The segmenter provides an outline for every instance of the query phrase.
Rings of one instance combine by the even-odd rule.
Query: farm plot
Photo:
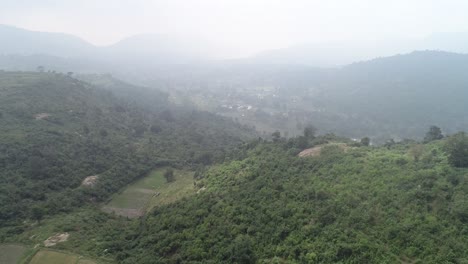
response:
[[[193,172],[184,170],[174,170],[174,181],[170,182],[167,182],[163,175],[166,169],[165,168],[152,171],[149,175],[130,185],[122,192],[114,196],[110,202],[103,207],[104,211],[131,218],[135,218],[144,215],[147,211],[156,206],[172,203],[188,195],[195,193],[195,190],[193,186]]]
[[[27,251],[29,249],[25,247],[20,245],[0,244],[0,263],[3,264],[15,264],[19,262],[20,261]]]
[[[50,263],[59,264],[95,264],[97,263],[89,259],[85,259],[77,255],[68,253],[55,251],[51,250],[39,250],[41,251],[37,252],[29,263],[30,264],[52,264]]]

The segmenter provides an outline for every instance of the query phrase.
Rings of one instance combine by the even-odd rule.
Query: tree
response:
[[[309,125],[304,128],[304,136],[309,139],[314,139],[315,137],[316,132],[317,130],[314,126],[310,125]]]
[[[277,142],[279,141],[281,137],[281,133],[278,131],[274,131],[276,132],[272,133],[272,136],[271,134],[273,142]]]
[[[45,70],[44,66],[38,66],[37,69],[38,72],[43,73]]]
[[[393,140],[395,139],[390,139],[386,141],[384,145],[385,147],[389,148],[395,145],[397,143]]]
[[[253,243],[249,236],[243,235],[239,235],[233,240],[228,249],[229,257],[230,263],[254,263],[256,262],[256,258],[253,249]]]
[[[304,149],[309,147],[309,143],[307,138],[304,136],[299,136],[298,138],[297,136],[296,143],[296,147],[300,149]]]
[[[448,139],[445,145],[445,149],[448,155],[448,160],[450,164],[456,167],[468,167],[468,136],[463,132],[459,132]]]
[[[425,142],[431,142],[429,141],[439,140],[443,138],[445,136],[443,136],[440,128],[436,126],[431,126],[425,136],[424,139]]]
[[[369,146],[370,144],[370,139],[369,137],[365,137],[360,140],[360,144],[363,146]]]
[[[43,207],[37,206],[33,206],[31,210],[31,218],[34,220],[38,221],[39,224],[41,220],[42,220],[44,215],[45,215],[45,211]]]
[[[171,168],[170,168],[165,171],[164,176],[167,182],[170,183],[168,182],[173,182],[175,179],[174,174],[174,170]]]

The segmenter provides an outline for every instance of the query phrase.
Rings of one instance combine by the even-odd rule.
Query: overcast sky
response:
[[[279,48],[302,43],[307,43],[392,38],[423,37],[435,32],[468,32],[466,17],[468,9],[468,1],[462,0],[280,0],[72,0],[0,0],[0,24],[7,24],[34,30],[71,33],[97,45],[108,45],[130,35],[145,33],[160,33],[199,37],[214,42],[228,44],[235,55],[247,55],[262,50]]]

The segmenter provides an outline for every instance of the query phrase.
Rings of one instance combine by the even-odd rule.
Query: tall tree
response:
[[[459,132],[448,139],[445,146],[448,156],[448,160],[453,166],[458,167],[468,167],[468,136],[463,132]]]
[[[281,138],[281,133],[278,131],[274,131],[276,132],[272,133],[271,137],[272,136],[273,143],[274,142],[278,142]]]
[[[440,128],[434,125],[430,127],[428,132],[426,134],[423,141],[428,142],[436,140],[439,140],[443,138],[443,136]]]
[[[360,142],[362,146],[369,146],[370,144],[370,139],[369,137],[366,137],[362,138]]]
[[[173,182],[175,179],[174,174],[174,170],[171,168],[170,168],[166,170],[164,174],[164,178],[165,177],[167,182]]]
[[[309,139],[314,139],[315,137],[316,132],[317,130],[314,126],[310,125],[309,125],[304,128],[304,136]]]

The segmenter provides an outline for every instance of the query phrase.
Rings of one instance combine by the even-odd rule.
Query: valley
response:
[[[297,17],[282,17],[288,13],[300,13],[301,2],[166,2],[160,9],[145,5],[145,0],[131,3],[98,1],[74,5],[70,16],[56,16],[66,9],[67,0],[50,9],[28,8],[32,1],[13,10],[30,10],[22,15],[41,27],[50,18],[70,29],[61,33],[29,30],[0,24],[0,264],[248,264],[399,263],[468,264],[468,56],[463,45],[466,33],[435,33],[423,39],[424,29],[417,38],[387,43],[374,29],[366,39],[349,30],[350,40],[294,45],[294,36],[313,37],[314,25],[324,29],[316,33],[318,40],[334,34],[329,27],[335,21],[349,18],[343,26],[355,23],[374,4],[362,2],[358,11],[352,4],[341,13],[333,6],[330,18],[321,23],[299,24],[286,35],[282,23],[295,23]],[[69,32],[87,27],[86,32],[103,38],[110,37],[101,27],[111,22],[113,39],[98,46]],[[319,0],[312,9],[303,8],[308,16],[321,21],[327,10]],[[151,16],[141,20],[141,27],[128,26],[140,19],[124,19],[126,8],[130,13]],[[79,24],[72,14],[81,8],[104,5],[98,12],[82,12]],[[420,20],[431,26],[435,3],[425,4],[429,13]],[[184,30],[184,21],[198,31],[191,37],[174,34]],[[198,32],[219,27],[210,44]],[[232,56],[220,56],[224,52],[219,42],[230,40]],[[272,21],[262,19],[272,8],[279,11]],[[265,47],[291,41],[291,46],[270,50]],[[145,27],[170,33],[146,34]],[[99,23],[82,18],[99,15]],[[264,49],[253,55],[242,49]],[[216,17],[215,23],[197,22]],[[0,16],[0,22],[18,15]],[[220,26],[226,18],[236,22]],[[202,7],[214,11],[194,12]],[[145,12],[130,12],[145,6]],[[40,8],[49,1],[33,4]],[[6,3],[5,10],[16,4]],[[348,9],[356,12],[348,17]],[[407,12],[413,18],[417,12]]]

